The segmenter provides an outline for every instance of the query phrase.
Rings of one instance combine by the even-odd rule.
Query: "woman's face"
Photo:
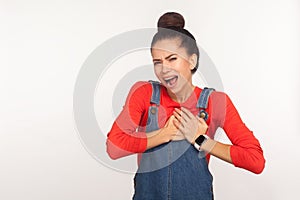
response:
[[[192,87],[192,75],[191,70],[195,67],[196,63],[197,56],[194,54],[191,56],[188,55],[186,50],[184,47],[180,47],[180,39],[165,39],[156,42],[152,48],[152,55],[155,73],[157,77],[164,86],[173,93],[180,93],[187,85]]]

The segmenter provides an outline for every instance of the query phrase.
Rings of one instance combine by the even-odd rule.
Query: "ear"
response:
[[[197,63],[197,55],[196,54],[192,54],[189,58],[190,68],[192,71],[194,69]]]

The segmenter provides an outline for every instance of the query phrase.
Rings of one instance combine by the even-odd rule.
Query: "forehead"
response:
[[[187,58],[187,53],[185,48],[184,47],[180,47],[181,42],[180,40],[175,38],[176,39],[165,39],[157,41],[152,47],[152,51],[151,51],[153,59],[154,58],[164,56],[175,53],[182,57]]]

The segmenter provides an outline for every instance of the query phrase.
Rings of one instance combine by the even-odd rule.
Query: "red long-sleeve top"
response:
[[[145,130],[148,114],[148,110],[152,93],[152,85],[148,82],[137,82],[131,89],[121,112],[113,124],[111,129],[107,136],[107,151],[112,160],[136,153],[140,154],[146,151],[147,143],[147,138]],[[211,101],[218,102],[223,102],[222,113],[223,113],[220,125],[224,130],[232,144],[230,148],[230,153],[233,164],[237,167],[243,168],[257,174],[261,173],[264,168],[265,161],[262,149],[258,141],[253,134],[253,132],[248,129],[241,119],[237,111],[229,97],[225,93],[219,92],[214,92],[209,99],[207,111],[211,117],[214,111],[221,112],[214,107],[218,107]],[[161,93],[158,118],[159,126],[161,129],[165,124],[165,123],[172,114],[175,108],[184,107],[189,109],[195,116],[199,111],[196,107],[198,99],[202,90],[201,88],[196,87],[190,97],[183,103],[178,103],[171,99],[167,92],[166,88],[162,86]],[[210,127],[211,120],[209,116],[207,123]],[[222,106],[222,103],[217,104]]]

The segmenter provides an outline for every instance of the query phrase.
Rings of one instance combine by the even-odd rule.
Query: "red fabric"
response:
[[[152,85],[148,82],[137,82],[131,89],[124,105],[123,109],[113,124],[111,129],[107,136],[107,151],[112,160],[136,153],[142,153],[146,150],[147,144],[147,139],[145,131],[145,127],[147,122],[148,110],[152,93]],[[262,150],[258,141],[250,130],[246,126],[241,119],[236,109],[230,99],[225,93],[219,92],[214,92],[210,97],[207,110],[209,114],[208,123],[210,129],[215,125],[210,123],[212,117],[217,115],[220,119],[219,123],[226,133],[232,144],[230,151],[233,164],[237,167],[243,168],[256,173],[261,173],[264,167],[265,161]],[[196,105],[202,89],[196,87],[193,93],[185,102],[180,104],[172,100],[167,93],[166,88],[162,87],[158,118],[159,122],[159,127],[162,128],[169,117],[172,115],[174,108],[184,107],[189,109],[195,116],[198,112]],[[208,134],[213,137],[212,132]],[[220,112],[221,108],[223,112]],[[207,158],[209,159],[209,154]]]

